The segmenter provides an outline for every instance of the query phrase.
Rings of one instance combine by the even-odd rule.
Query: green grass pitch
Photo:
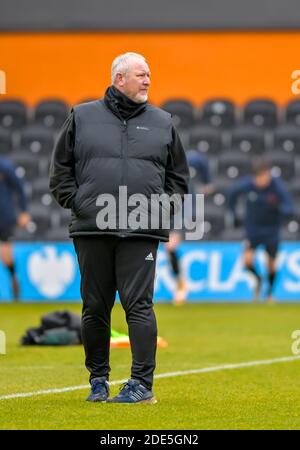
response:
[[[214,429],[300,429],[300,360],[287,362],[166,378],[155,379],[154,390],[158,403],[154,405],[130,405],[96,404],[85,402],[88,388],[68,392],[0,400],[0,429]],[[169,342],[168,348],[158,350],[156,374],[218,366],[224,364],[271,359],[291,355],[292,331],[300,328],[300,305],[226,304],[189,304],[179,308],[168,304],[155,305],[160,335]],[[0,397],[4,395],[88,384],[88,374],[84,366],[83,347],[19,347],[19,338],[29,326],[37,326],[41,315],[57,309],[68,309],[80,313],[81,304],[0,304],[0,329],[5,331],[7,338],[7,355],[0,355]],[[130,349],[111,349],[111,381],[126,378],[130,375]],[[120,331],[127,331],[124,315],[120,305],[115,305],[112,326]],[[119,389],[115,384],[111,389],[113,396]]]

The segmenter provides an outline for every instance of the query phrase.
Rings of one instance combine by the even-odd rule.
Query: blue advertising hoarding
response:
[[[187,282],[189,293],[187,299],[192,302],[248,302],[252,301],[255,282],[253,275],[244,269],[242,257],[242,244],[238,242],[225,243],[221,242],[186,242],[181,244],[178,251],[183,274]],[[20,284],[20,302],[26,302],[80,302],[80,276],[76,256],[71,242],[64,243],[15,243],[14,250],[17,274]],[[277,260],[278,274],[275,284],[274,297],[281,302],[300,302],[300,242],[284,242],[280,247]],[[172,301],[176,284],[164,246],[160,245],[158,253],[155,286],[154,301]],[[0,302],[11,301],[12,295],[7,270],[0,264]],[[256,265],[265,281],[262,286],[262,296],[264,296],[267,288],[266,277],[266,256],[262,248],[257,252]]]

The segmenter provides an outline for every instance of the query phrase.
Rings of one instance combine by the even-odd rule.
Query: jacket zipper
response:
[[[123,160],[123,167],[122,184],[123,186],[127,185],[127,169],[128,149],[128,136],[127,121],[124,119],[122,119],[123,128],[122,133],[122,152],[121,156]],[[120,233],[120,237],[124,237],[128,236],[128,234],[127,230],[120,230],[121,234]],[[127,226],[128,228],[128,224],[127,222]]]

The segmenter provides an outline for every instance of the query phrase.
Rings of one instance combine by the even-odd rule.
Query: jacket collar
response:
[[[105,104],[115,115],[123,120],[127,120],[132,117],[136,116],[143,112],[146,108],[148,102],[137,103],[132,100],[116,88],[113,85],[107,88],[105,93],[104,100]]]

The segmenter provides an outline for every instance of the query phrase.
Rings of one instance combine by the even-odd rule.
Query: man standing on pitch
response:
[[[147,103],[150,78],[149,68],[144,57],[135,53],[127,53],[116,57],[112,64],[112,85],[107,89],[103,99],[74,106],[59,135],[53,153],[50,171],[50,189],[61,207],[72,209],[72,220],[70,226],[70,235],[73,239],[81,274],[81,293],[83,301],[82,322],[82,335],[86,358],[86,366],[90,374],[91,392],[87,401],[129,403],[144,402],[155,403],[152,388],[156,357],[157,327],[152,303],[157,249],[160,240],[167,241],[169,233],[167,229],[147,227],[131,228],[124,226],[124,215],[128,216],[133,210],[132,206],[121,204],[116,213],[116,225],[110,223],[108,227],[101,226],[97,218],[100,208],[99,196],[103,195],[119,204],[119,187],[126,187],[128,196],[141,194],[148,199],[154,194],[179,194],[182,198],[188,191],[189,173],[184,151],[177,132],[172,123],[170,114]],[[117,289],[126,314],[132,353],[131,377],[118,394],[110,400],[108,380],[110,370],[109,359],[111,313]]]

